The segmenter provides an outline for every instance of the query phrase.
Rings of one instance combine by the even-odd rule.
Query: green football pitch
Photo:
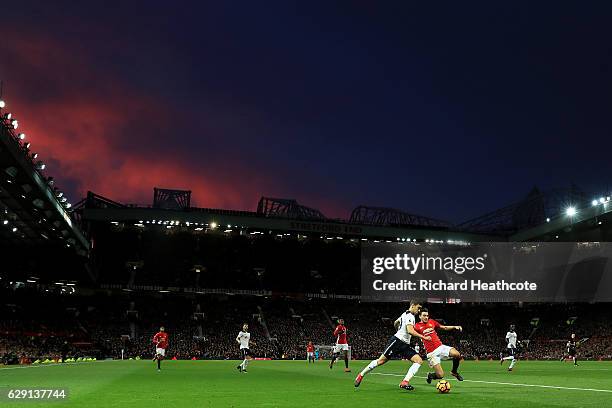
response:
[[[330,370],[325,360],[309,366],[305,361],[252,361],[246,374],[236,371],[236,361],[165,361],[159,373],[152,361],[100,361],[91,363],[60,364],[26,367],[0,367],[0,387],[6,395],[6,389],[40,388],[44,389],[64,387],[68,389],[67,399],[62,402],[8,402],[5,395],[0,399],[0,407],[60,406],[79,407],[347,407],[421,407],[444,406],[512,408],[533,407],[612,407],[612,362],[583,362],[576,368],[571,363],[519,361],[514,371],[509,372],[497,362],[463,362],[461,369],[466,381],[459,383],[451,378],[452,390],[449,394],[438,394],[433,384],[428,386],[423,378],[428,368],[423,366],[412,383],[417,388],[413,391],[400,390],[398,385],[409,366],[407,362],[393,361],[369,374],[357,390],[353,385],[354,377],[367,361],[355,361],[351,362],[352,373],[343,373],[343,363]],[[445,362],[444,366],[447,371],[450,364]]]

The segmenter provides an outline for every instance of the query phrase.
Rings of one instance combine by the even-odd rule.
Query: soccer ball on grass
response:
[[[437,383],[436,388],[440,393],[446,393],[450,392],[451,388],[451,383],[445,380],[441,380]]]

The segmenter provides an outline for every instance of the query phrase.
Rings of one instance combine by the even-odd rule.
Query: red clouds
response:
[[[10,35],[4,37],[0,50],[7,58],[2,60],[0,67],[5,84],[7,108],[20,120],[20,130],[26,133],[34,151],[39,153],[39,158],[47,163],[47,174],[55,176],[59,187],[69,188],[68,194],[72,201],[77,201],[89,190],[119,201],[146,204],[152,202],[153,186],[193,190],[194,203],[198,206],[254,209],[261,192],[257,186],[265,187],[265,176],[259,175],[237,163],[222,166],[233,170],[225,175],[214,167],[219,158],[180,142],[180,132],[174,128],[173,122],[186,116],[179,112],[173,112],[161,98],[139,92],[121,79],[100,71],[92,57],[71,52],[70,47],[40,36],[27,37]],[[71,180],[72,186],[64,185]]]
[[[129,50],[119,49],[120,55],[114,55],[117,43],[94,40],[92,44],[75,36],[68,40],[34,32],[19,32],[6,25],[0,44],[0,77],[5,83],[4,97],[8,108],[20,121],[20,130],[26,133],[32,149],[47,165],[46,173],[55,177],[59,188],[64,190],[71,201],[76,202],[89,190],[121,202],[147,204],[152,203],[153,187],[185,189],[192,190],[192,204],[196,206],[254,210],[261,195],[295,198],[305,205],[319,208],[328,216],[344,216],[337,203],[322,192],[311,197],[300,196],[314,187],[295,181],[281,168],[262,159],[243,142],[258,132],[250,128],[241,106],[206,111],[208,106],[214,106],[214,100],[174,106],[158,86],[152,87],[137,74],[155,67],[148,66],[134,67],[130,58],[122,60]]]

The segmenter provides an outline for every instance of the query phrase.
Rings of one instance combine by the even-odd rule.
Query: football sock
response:
[[[409,369],[404,379],[405,381],[409,382],[414,375],[416,374],[419,369],[421,365],[422,364],[417,363],[413,363]]]
[[[513,357],[509,367],[510,369],[514,367],[516,361],[517,360]]]
[[[373,360],[361,371],[361,375],[364,376],[371,371],[375,369],[378,365],[378,361],[377,360]]]
[[[161,361],[158,357],[157,361],[157,365],[158,369],[160,369]]]
[[[349,366],[349,362],[348,355],[345,355],[344,359],[345,363],[345,368],[347,368],[348,370]]]
[[[453,360],[452,367],[452,371],[453,373],[457,373],[458,368],[460,363],[460,358],[454,358]]]
[[[502,360],[512,360],[513,358],[513,356],[509,356],[502,358]]]

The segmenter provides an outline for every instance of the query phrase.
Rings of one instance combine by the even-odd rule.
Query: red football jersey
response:
[[[314,352],[314,346],[312,345],[307,345],[307,352]]]
[[[153,338],[153,343],[157,345],[155,346],[158,348],[166,349],[168,345],[168,334],[165,332],[158,332]]]
[[[338,337],[336,343],[339,344],[347,344],[347,336],[346,332],[347,330],[345,326],[339,324],[334,331],[333,335]]]
[[[422,339],[422,341],[427,353],[431,353],[437,348],[442,345],[442,343],[437,334],[435,329],[441,325],[436,321],[430,318],[427,323],[420,322],[415,324],[414,328],[416,332],[424,336],[428,336],[432,339],[428,341]]]

